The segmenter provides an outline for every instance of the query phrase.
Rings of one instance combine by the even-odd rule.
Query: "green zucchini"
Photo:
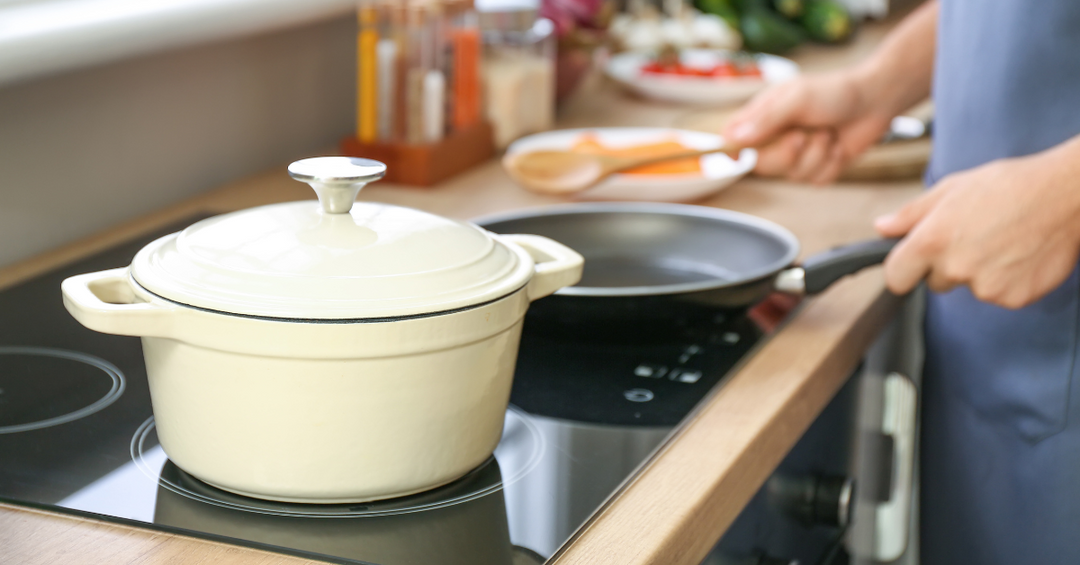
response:
[[[770,0],[731,0],[734,7],[741,13],[748,11],[759,9],[768,9],[770,5]]]
[[[740,29],[743,36],[745,48],[756,51],[779,54],[785,53],[803,42],[806,36],[804,30],[794,23],[787,20],[768,9],[761,7],[754,7],[743,12],[740,19]]]
[[[697,9],[706,14],[710,14],[718,16],[724,20],[732,29],[739,30],[739,13],[730,0],[696,0],[694,4]]]
[[[776,12],[789,19],[796,19],[803,15],[805,8],[805,4],[804,0],[771,0],[771,6]]]
[[[854,25],[850,15],[844,6],[833,0],[805,0],[805,11],[799,21],[810,37],[817,41],[829,43],[841,42],[849,38],[854,30]]]

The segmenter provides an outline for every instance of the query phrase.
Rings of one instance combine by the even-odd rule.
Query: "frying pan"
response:
[[[818,294],[840,278],[883,261],[898,240],[882,239],[860,242],[818,254],[794,266],[800,244],[794,235],[783,227],[755,216],[719,209],[689,205],[644,203],[602,203],[560,205],[482,217],[473,222],[495,233],[526,233],[547,236],[578,251],[586,260],[581,282],[534,303],[528,314],[529,319],[554,325],[625,322],[665,325],[685,323],[723,311],[743,311],[776,290],[796,294]]]

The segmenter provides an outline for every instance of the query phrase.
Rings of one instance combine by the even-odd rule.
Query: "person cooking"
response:
[[[924,565],[987,564],[1080,564],[1080,380],[1077,376],[1080,308],[1080,2],[1074,0],[938,0],[925,3],[902,22],[869,59],[856,67],[818,76],[807,76],[763,92],[732,118],[722,134],[740,144],[760,145],[757,173],[822,184],[834,181],[846,164],[882,137],[894,116],[933,93],[935,106],[934,143],[924,194],[895,213],[876,220],[881,236],[903,238],[885,262],[885,278],[891,291],[904,294],[925,279],[930,289],[925,324],[926,349],[922,429],[921,558]]]

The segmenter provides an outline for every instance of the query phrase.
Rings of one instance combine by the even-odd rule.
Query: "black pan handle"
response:
[[[882,263],[890,252],[901,239],[895,238],[864,241],[839,247],[813,256],[805,260],[801,266],[803,278],[803,292],[810,295],[820,293],[845,276],[853,274],[867,267]]]

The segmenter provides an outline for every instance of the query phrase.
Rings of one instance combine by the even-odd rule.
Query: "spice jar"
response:
[[[550,129],[553,125],[555,101],[555,49],[554,26],[550,20],[537,17],[537,7],[534,3],[502,0],[477,1],[484,46],[482,74],[487,116],[494,128],[496,146],[503,149],[511,142],[524,135]]]

